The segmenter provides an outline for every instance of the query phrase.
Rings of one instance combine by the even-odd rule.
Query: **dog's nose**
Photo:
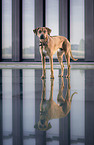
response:
[[[45,38],[43,34],[40,36],[40,39],[44,39]]]

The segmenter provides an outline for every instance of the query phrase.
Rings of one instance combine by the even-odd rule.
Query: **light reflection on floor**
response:
[[[94,69],[71,69],[70,79],[66,79],[65,77],[62,79],[58,77],[60,70],[58,69],[54,69],[54,73],[55,79],[50,81],[50,69],[46,69],[46,80],[42,81],[41,79],[42,69],[1,69],[0,72],[0,145],[40,145],[62,145],[60,144],[69,145],[73,145],[77,144],[82,145],[93,145],[94,143],[94,103],[94,96],[93,92],[94,88]],[[70,104],[70,97],[75,91],[79,94],[74,94]],[[47,123],[48,120],[49,127],[46,127]],[[64,101],[66,94],[67,93],[66,101]],[[63,95],[64,99],[63,100],[61,95]],[[39,121],[42,122],[40,126]],[[53,101],[51,98],[53,95]],[[45,131],[39,131],[43,129]],[[66,75],[66,69],[65,72]],[[45,99],[46,96],[46,101]]]

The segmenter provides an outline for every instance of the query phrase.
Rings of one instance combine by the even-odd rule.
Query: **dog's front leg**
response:
[[[67,64],[67,68],[68,66],[67,71],[67,73],[66,77],[70,77],[70,67],[71,69],[70,62],[70,55],[68,53],[66,56]]]
[[[53,56],[50,56],[50,60],[51,72],[51,77],[49,78],[54,79],[53,66]]]
[[[41,78],[44,79],[45,79],[46,75],[45,64],[45,56],[44,55],[40,56],[43,58],[41,58],[42,60],[42,64],[43,70]]]
[[[51,79],[51,87],[50,92],[50,96],[49,100],[53,100],[53,89],[54,83],[54,79]]]

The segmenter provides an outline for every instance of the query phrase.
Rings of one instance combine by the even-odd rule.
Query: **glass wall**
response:
[[[34,58],[35,53],[34,50],[34,39],[35,37],[33,31],[34,27],[35,11],[35,0],[23,0],[23,3],[22,8],[23,6],[22,10],[23,8],[22,14],[23,20],[22,18],[23,28],[23,37],[22,35],[23,39],[23,55],[22,53],[23,59],[29,59]]]
[[[18,18],[20,23],[19,22],[19,26],[22,22],[22,53],[20,56],[22,55],[22,59],[33,59],[36,57],[35,56],[40,58],[39,53],[37,53],[37,50],[35,53],[35,36],[33,32],[33,29],[35,29],[35,24],[36,20],[39,20],[38,26],[40,24],[42,27],[43,17],[43,6],[42,1],[39,0],[39,9],[35,10],[35,7],[37,4],[35,5],[35,0],[22,0],[22,2],[19,2],[15,0],[14,1],[16,5],[20,4],[22,6],[22,10],[21,14]],[[87,26],[87,24],[85,24],[85,18],[90,17],[86,15],[85,14],[85,6],[87,11],[86,3],[85,5],[85,0],[70,0],[70,23],[68,23],[68,24],[70,28],[70,39],[73,56],[76,58],[81,58],[85,59],[85,25]],[[12,49],[13,49],[13,53],[15,50],[12,47],[12,45],[12,35],[16,35],[14,34],[12,34],[12,29],[14,24],[12,24],[12,0],[2,0],[2,46],[2,59],[12,59]],[[59,1],[60,0],[45,0],[45,15],[46,13],[45,20],[45,26],[50,28],[52,30],[51,35],[51,36],[55,35],[59,35],[59,31],[61,28],[65,29],[65,27],[62,23],[63,18],[61,19],[58,18],[63,17],[64,17],[64,15],[60,16],[59,14],[60,12],[66,14],[67,16],[68,8],[69,7],[63,7],[65,8],[64,11],[61,12],[60,2],[64,3],[63,2],[63,0]],[[41,19],[37,19],[39,18],[39,12],[42,14]],[[14,14],[16,13],[17,9],[21,9],[17,7],[15,7],[15,11]],[[54,58],[57,58],[56,54],[55,53]],[[16,40],[17,39],[13,37],[15,40],[13,40],[14,41],[16,42]],[[66,6],[67,2],[63,4]],[[21,27],[19,27],[20,29],[20,34],[21,32]],[[22,19],[20,19],[21,16],[22,14]],[[36,15],[35,17],[35,12],[36,10]],[[36,40],[38,44],[38,39]],[[17,57],[19,57],[17,53],[17,56],[15,55]],[[19,39],[19,44],[20,44],[20,40]],[[37,47],[39,46],[37,45],[36,45]],[[60,23],[60,28],[59,26]],[[20,39],[21,37],[18,38]],[[93,43],[92,46],[93,48]],[[20,47],[19,50],[20,52]]]
[[[12,0],[2,0],[2,58],[5,59],[11,59],[12,55]]]
[[[84,11],[84,0],[70,0],[70,39],[72,50],[73,56],[77,58],[84,58],[85,56],[85,47],[84,49],[85,45],[85,23],[84,16],[85,18]]]

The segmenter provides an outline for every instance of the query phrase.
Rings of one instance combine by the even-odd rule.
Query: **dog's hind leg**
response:
[[[63,53],[62,52],[58,52],[57,50],[57,57],[59,62],[61,66],[61,75],[60,73],[59,77],[63,77],[64,70],[63,57]]]

